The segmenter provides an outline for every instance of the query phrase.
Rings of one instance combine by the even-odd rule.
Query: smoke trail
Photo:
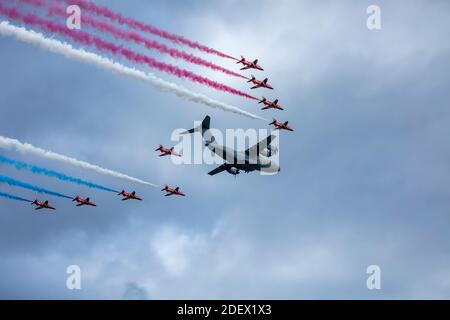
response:
[[[98,173],[107,176],[124,180],[130,182],[157,187],[159,187],[155,184],[131,177],[127,175],[120,173],[107,169],[82,161],[36,147],[30,144],[25,144],[15,139],[5,138],[7,137],[0,136],[0,148],[7,150],[15,150],[27,154],[32,154],[44,158],[57,161],[66,164],[68,164]],[[1,23],[0,26],[1,29]]]
[[[150,84],[157,89],[172,92],[178,96],[193,102],[202,104],[211,107],[238,114],[254,119],[268,121],[265,119],[236,107],[212,99],[202,94],[196,93],[176,84],[165,81],[157,77],[152,74],[141,71],[134,68],[130,68],[94,53],[88,52],[82,49],[75,49],[69,44],[61,42],[57,40],[47,38],[40,33],[29,31],[27,29],[10,25],[7,21],[0,22],[0,34],[7,36],[12,36],[21,41],[39,46],[52,52],[61,54],[68,58],[91,64],[116,73],[143,81]]]
[[[156,50],[162,53],[167,54],[174,58],[182,59],[191,63],[207,67],[216,71],[219,71],[228,75],[248,79],[247,77],[222,67],[189,53],[169,47],[161,43],[149,39],[142,36],[138,33],[131,31],[127,31],[117,28],[113,25],[86,15],[83,15],[83,24],[90,26],[104,32],[106,32],[112,35],[117,39],[121,39],[127,41],[131,41],[137,44],[143,45],[148,49]],[[55,15],[66,17],[67,13],[62,7],[53,5],[48,7],[48,13],[50,16]],[[30,0],[20,0],[27,2]]]
[[[137,64],[145,64],[160,71],[174,75],[180,78],[186,78],[198,83],[206,85],[215,89],[251,99],[258,100],[257,98],[241,91],[209,79],[173,65],[158,61],[148,56],[137,53],[134,51],[104,40],[85,32],[77,30],[70,30],[65,26],[59,25],[48,20],[42,19],[34,14],[30,14],[22,15],[16,8],[6,8],[0,4],[0,13],[11,19],[18,20],[28,25],[37,26],[51,33],[57,33],[69,37],[75,41],[84,45],[93,45],[99,50],[105,51],[115,55],[121,56]]]
[[[32,201],[16,196],[1,192],[0,193],[0,197],[2,197],[14,200],[20,201],[27,202],[31,203]]]
[[[77,5],[84,10],[95,14],[96,15],[105,17],[117,22],[122,25],[126,25],[131,28],[152,34],[170,41],[190,47],[204,52],[222,57],[236,60],[235,58],[219,51],[200,44],[194,41],[189,40],[184,37],[167,32],[149,24],[146,24],[132,18],[124,17],[120,13],[116,13],[104,6],[99,6],[92,2],[83,0],[59,0],[60,2],[64,2],[70,5]]]
[[[69,199],[73,199],[71,197],[64,195],[60,193],[44,189],[34,185],[16,180],[13,179],[5,176],[0,176],[0,183],[4,183],[9,185],[11,186],[15,186],[34,191],[40,193],[52,195],[58,197]]]
[[[36,166],[20,161],[10,159],[0,155],[0,163],[16,166],[14,167],[18,170],[27,170],[32,172],[36,174],[46,175],[47,176],[56,178],[63,181],[66,181],[85,186],[106,191],[117,193],[118,191],[96,184],[82,180],[77,178],[71,177],[61,173]]]

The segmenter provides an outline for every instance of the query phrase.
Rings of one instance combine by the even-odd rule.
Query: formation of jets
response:
[[[122,201],[133,200],[142,201],[143,199],[137,195],[135,191],[130,192],[123,190],[117,195],[122,196]],[[96,207],[97,205],[91,201],[89,197],[84,199],[78,195],[72,199],[72,202],[76,202],[77,207],[85,206],[89,206]],[[56,208],[49,204],[49,201],[41,201],[37,199],[30,204],[36,206],[35,210],[40,210],[44,209],[51,210],[56,210]],[[173,195],[185,196],[185,194],[180,191],[179,186],[173,189],[166,185],[163,190],[167,192],[166,196]]]
[[[250,89],[264,88],[273,90],[273,88],[268,82],[268,78],[261,80],[257,80],[255,76],[251,74],[251,78],[246,82],[254,84]],[[241,55],[241,59],[237,61],[237,64],[242,64],[245,66],[240,70],[255,69],[263,71],[265,70],[258,64],[258,59],[254,60],[253,62],[248,60]],[[273,102],[264,97],[259,100],[258,104],[264,103],[264,107],[260,110],[274,109],[281,110],[285,110],[282,106],[278,104],[278,99],[275,99]],[[270,123],[275,125],[278,130],[284,129],[282,130],[294,131],[293,129],[287,126],[288,121],[284,123],[274,122],[275,123]]]
[[[117,194],[122,197],[121,201],[133,200],[140,201],[144,200],[139,196],[137,195],[135,191],[130,192],[123,190]],[[88,197],[84,199],[78,195],[72,199],[72,202],[77,202],[76,207],[89,206],[96,207],[97,205]],[[41,201],[37,199],[30,204],[36,206],[35,210],[40,210],[44,209],[49,210],[56,210],[56,208],[49,204],[49,201]],[[181,192],[179,187],[172,188],[167,185],[161,190],[166,192],[165,196],[170,196],[174,195],[179,196],[187,196],[182,192]],[[154,151],[159,151],[161,152],[160,156],[166,156],[168,155],[181,156],[175,152],[174,153],[174,148],[167,148],[161,145]]]
[[[30,204],[36,206],[35,210],[40,210],[45,209],[52,210],[56,210],[56,208],[50,205],[49,201],[41,202],[40,200],[36,199]],[[77,195],[73,200],[72,198],[72,202],[77,202],[77,207],[86,206],[96,206],[96,204],[90,201],[90,198],[88,198],[84,199]]]
[[[199,127],[187,131],[181,134],[187,134],[197,132],[201,132],[202,136],[205,141],[205,146],[218,156],[225,160],[223,164],[208,173],[212,176],[225,171],[232,175],[236,176],[243,172],[261,171],[274,172],[280,171],[279,165],[272,162],[271,157],[278,150],[270,144],[277,138],[273,135],[270,135],[253,146],[243,151],[238,151],[217,143],[210,130],[210,117],[206,116]],[[244,70],[253,69],[263,71],[265,70],[258,64],[258,59],[251,61],[242,56],[236,63],[244,66],[239,70]],[[246,82],[254,85],[249,89],[254,89],[263,88],[273,90],[273,86],[268,83],[268,78],[259,81],[253,74]],[[257,103],[265,106],[260,110],[276,109],[277,110],[285,110],[280,104],[278,99],[271,101],[263,96]],[[160,152],[159,157],[170,156],[182,156],[174,151],[174,147],[168,148],[161,144],[154,150]],[[289,121],[281,122],[273,118],[273,121],[268,125],[273,125],[275,130],[295,131],[289,125]],[[88,197],[84,199],[77,195],[72,201],[75,202],[77,207],[88,206],[96,207],[97,205]],[[130,192],[123,190],[118,195],[122,197],[121,201],[133,200],[142,201],[142,198],[137,195],[135,191]],[[165,191],[165,196],[187,196],[177,187],[173,188],[167,185],[160,191]],[[37,199],[30,204],[36,206],[35,210],[55,210],[55,207],[51,206],[48,201],[41,202]]]

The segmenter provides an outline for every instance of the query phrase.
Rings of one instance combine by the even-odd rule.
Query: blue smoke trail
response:
[[[29,202],[31,203],[32,201],[19,197],[12,195],[6,193],[0,192],[0,197],[2,197],[14,200],[20,201]]]
[[[24,182],[18,181],[8,177],[4,176],[0,176],[0,183],[5,183],[12,186],[15,186],[35,191],[35,192],[47,194],[52,195],[58,197],[69,199],[73,199],[71,197],[55,192],[44,189]]]
[[[0,163],[2,163],[15,166],[17,170],[22,170],[24,169],[32,172],[36,174],[40,174],[56,178],[60,180],[66,181],[86,186],[90,188],[93,188],[111,192],[117,193],[118,191],[96,184],[89,182],[60,173],[40,167],[29,164],[23,162],[10,159],[0,155]]]

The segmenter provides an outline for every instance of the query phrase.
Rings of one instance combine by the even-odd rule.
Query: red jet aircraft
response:
[[[120,195],[124,197],[122,200],[122,201],[129,200],[135,200],[142,201],[142,199],[140,197],[136,196],[136,192],[135,191],[131,192],[131,193],[124,190],[123,190],[117,195]]]
[[[284,110],[281,105],[278,104],[279,99],[274,100],[273,102],[268,100],[264,97],[262,97],[262,98],[258,103],[258,104],[262,103],[266,106],[261,109],[264,110],[269,109],[271,108],[280,110]]]
[[[281,130],[294,131],[293,129],[288,126],[288,124],[289,122],[287,121],[283,123],[282,122],[278,122],[276,119],[272,119],[274,120],[268,125],[274,125],[276,127],[275,130]]]
[[[248,60],[247,60],[242,56],[241,55],[241,60],[238,61],[237,64],[241,63],[245,66],[239,70],[246,70],[251,68],[252,69],[257,69],[263,71],[265,70],[260,66],[256,63],[258,63],[258,59],[257,59],[252,62]]]
[[[160,191],[164,191],[168,193],[164,195],[167,196],[176,195],[181,196],[185,196],[185,194],[178,190],[181,188],[177,187],[173,189],[166,185],[165,186],[165,187]]]
[[[253,74],[252,77],[252,78],[247,81],[249,83],[251,82],[256,85],[250,88],[252,89],[261,88],[262,88],[272,89],[273,91],[273,87],[269,84],[268,83],[268,78],[265,78],[265,79],[261,81],[262,80],[257,80]]]
[[[174,147],[171,148],[167,148],[162,145],[161,145],[154,151],[159,151],[161,152],[160,157],[165,156],[172,155],[181,157],[179,156],[182,156],[174,151]]]
[[[77,195],[72,201],[72,202],[76,202],[79,204],[75,205],[78,207],[85,206],[92,206],[96,207],[96,204],[90,201],[90,198],[88,198],[84,199]]]
[[[46,209],[55,210],[55,208],[50,205],[48,201],[42,202],[41,202],[37,199],[30,204],[32,205],[36,205],[35,211],[36,210]]]

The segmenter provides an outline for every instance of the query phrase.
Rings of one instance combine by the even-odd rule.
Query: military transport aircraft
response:
[[[197,127],[181,133],[182,134],[188,134],[198,132],[200,132],[205,142],[205,146],[220,157],[225,160],[225,163],[208,173],[210,175],[214,175],[226,171],[231,174],[236,175],[243,171],[247,173],[254,171],[263,171],[267,173],[275,173],[280,171],[279,164],[274,161],[267,153],[268,148],[276,138],[276,135],[271,135],[263,139],[253,146],[244,151],[240,151],[218,144],[215,139],[210,130],[210,117],[206,116],[202,123]]]

